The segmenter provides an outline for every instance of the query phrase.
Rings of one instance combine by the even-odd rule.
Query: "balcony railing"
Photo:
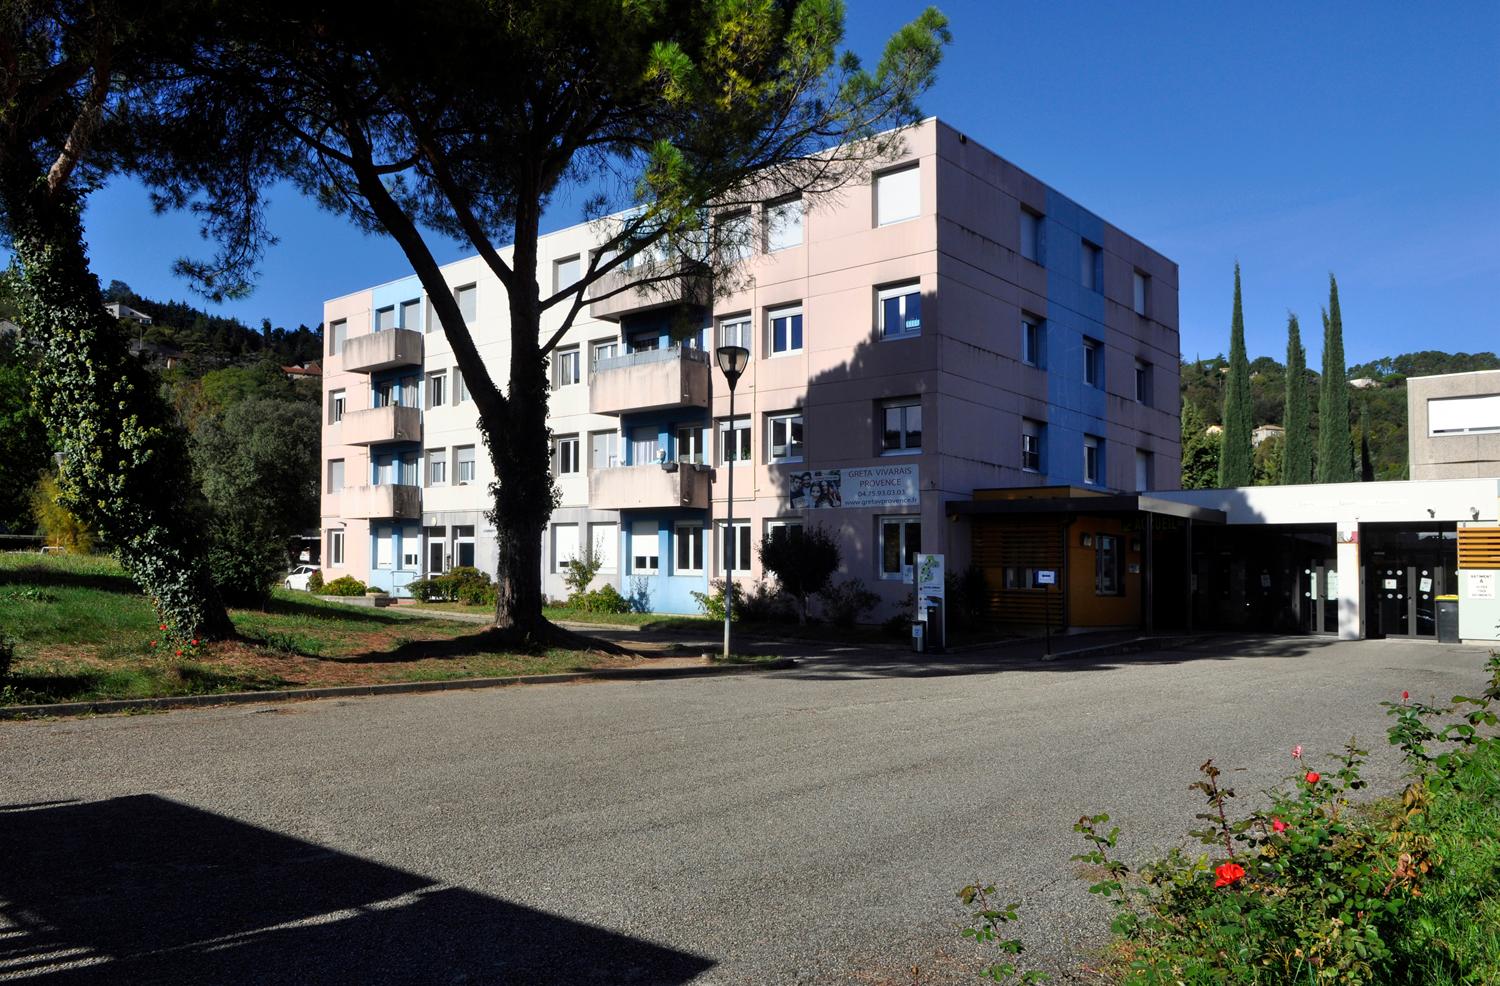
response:
[[[698,349],[673,347],[665,349],[637,352],[600,360],[594,366],[590,384],[590,411],[599,414],[618,414],[676,407],[708,407],[709,398],[710,368],[708,354]]]
[[[591,507],[612,510],[685,508],[702,509],[708,507],[711,473],[707,466],[650,464],[595,470],[589,474],[589,493]]]
[[[711,302],[711,282],[706,272],[700,269],[682,273],[656,281],[619,290],[624,285],[653,275],[650,267],[627,270],[617,269],[599,279],[590,289],[590,296],[610,295],[591,303],[590,312],[594,318],[616,321],[628,315],[679,304],[706,306]]]
[[[415,442],[421,439],[422,419],[420,409],[413,407],[389,405],[382,407],[346,412],[342,418],[339,439],[344,444],[354,446],[366,446],[397,442]]]
[[[415,519],[421,515],[421,488],[413,485],[382,484],[366,486],[347,487],[342,491],[340,505],[342,516],[352,519]]]
[[[351,372],[367,373],[388,368],[421,364],[423,355],[422,334],[415,331],[402,329],[389,329],[346,339],[342,353],[342,364],[344,369]]]

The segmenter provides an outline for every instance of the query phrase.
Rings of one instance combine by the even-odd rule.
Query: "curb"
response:
[[[418,682],[402,682],[361,685],[314,687],[263,691],[17,706],[0,708],[0,721],[232,705],[257,704],[340,697],[352,697],[483,689],[532,684],[558,684],[595,680],[647,680],[735,675],[788,669],[797,665],[795,658],[782,658],[758,664],[653,668],[620,668],[558,674],[541,674]]]
[[[1177,636],[1145,636],[1109,644],[1040,656],[1040,660],[1047,662],[1084,658],[1113,656],[1159,650],[1171,650],[1209,639],[1212,635],[1181,635]]]

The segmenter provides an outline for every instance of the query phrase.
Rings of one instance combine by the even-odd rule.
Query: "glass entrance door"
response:
[[[1299,578],[1301,627],[1304,633],[1336,633],[1338,628],[1338,608],[1339,582],[1335,559],[1305,561]]]
[[[1445,590],[1446,568],[1439,565],[1399,565],[1387,563],[1377,566],[1374,573],[1380,632],[1382,636],[1432,637],[1436,635],[1436,614],[1435,597]]]

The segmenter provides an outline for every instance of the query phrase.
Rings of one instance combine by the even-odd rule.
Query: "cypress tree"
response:
[[[1222,444],[1219,466],[1219,483],[1221,487],[1237,487],[1253,485],[1252,415],[1249,370],[1244,334],[1240,269],[1236,262],[1228,374],[1224,400]]]
[[[1305,350],[1300,340],[1300,329],[1296,314],[1289,314],[1286,368],[1286,391],[1283,422],[1285,433],[1282,463],[1281,482],[1286,485],[1309,484],[1313,480],[1311,426]]]
[[[1324,340],[1319,405],[1319,439],[1316,477],[1319,483],[1355,482],[1354,453],[1350,416],[1351,411],[1343,344],[1341,316],[1336,279],[1330,273],[1330,300],[1328,309],[1323,312]]]

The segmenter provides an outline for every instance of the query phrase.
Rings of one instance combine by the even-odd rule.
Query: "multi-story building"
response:
[[[1500,477],[1500,370],[1470,372],[1407,378],[1409,453],[1409,475],[1412,480]]]
[[[654,611],[694,612],[693,595],[731,567],[751,580],[761,575],[753,545],[777,528],[820,523],[839,533],[846,577],[862,579],[891,608],[907,597],[914,553],[943,552],[951,569],[968,564],[971,536],[948,506],[980,489],[1064,485],[1102,491],[1172,489],[1179,484],[1177,265],[940,121],[930,119],[906,134],[906,156],[835,195],[812,202],[779,200],[719,221],[753,231],[733,290],[719,290],[691,275],[649,293],[630,290],[593,302],[552,356],[553,468],[563,495],[544,544],[547,592],[562,595],[560,568],[587,542],[605,556],[603,579]],[[460,377],[414,278],[338,298],[326,304],[324,568],[396,591],[419,574],[469,562],[493,569],[494,531],[484,518],[491,467]],[[508,331],[503,289],[476,258],[443,271],[497,380],[506,377]],[[587,224],[543,237],[543,268],[564,286],[595,242]],[[729,391],[711,353],[720,345],[743,345],[752,353],[730,417]],[[598,286],[597,295],[636,275],[627,268]]]

